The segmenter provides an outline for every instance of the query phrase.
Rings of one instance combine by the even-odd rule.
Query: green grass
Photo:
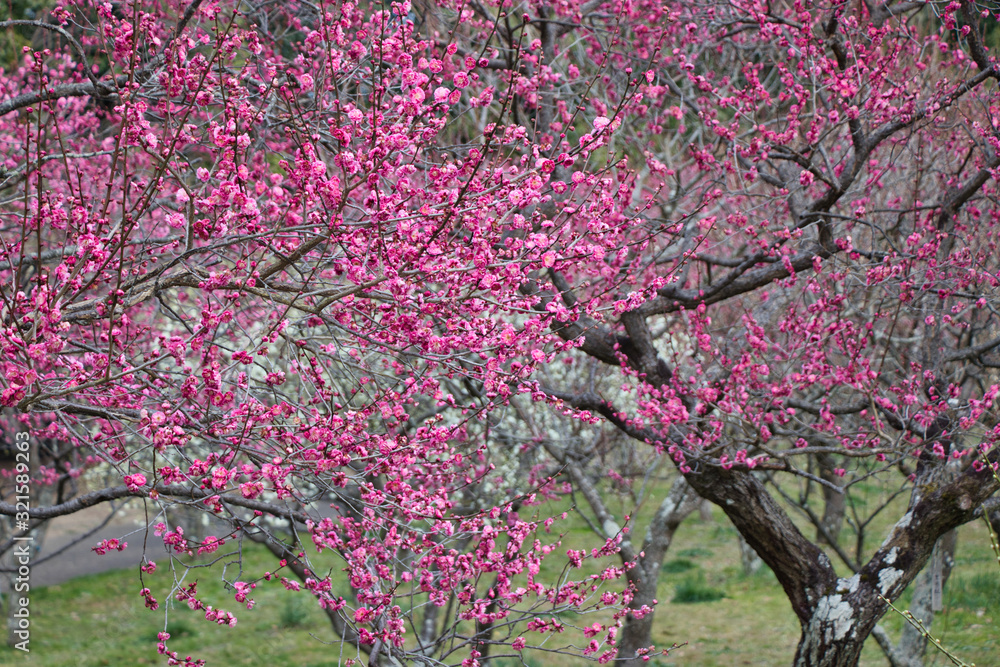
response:
[[[714,552],[708,549],[698,547],[683,549],[677,551],[677,556],[681,558],[709,558],[713,556]]]
[[[280,613],[280,619],[282,627],[289,628],[302,627],[308,623],[310,616],[309,610],[310,602],[303,596],[290,596],[285,601]]]
[[[196,627],[189,619],[183,618],[167,621],[166,630],[170,635],[172,640],[176,640],[187,637],[195,637],[198,633]],[[159,626],[151,629],[142,636],[143,639],[154,644],[158,641],[158,633],[163,630]]]
[[[980,611],[994,613],[1000,611],[1000,576],[985,572],[967,576],[960,576],[951,580],[947,587],[947,591],[949,607],[969,611]]]
[[[110,572],[31,591],[32,635],[30,656],[0,645],[1,666],[87,667],[129,665],[165,665],[155,648],[156,633],[164,629],[164,609],[169,609],[170,648],[180,654],[206,659],[209,666],[284,665],[327,667],[339,664],[341,650],[323,613],[303,595],[286,591],[279,582],[261,582],[252,594],[258,605],[248,612],[219,581],[224,564],[230,579],[239,578],[231,557],[210,568],[190,571],[185,584],[197,577],[204,602],[235,613],[240,620],[235,628],[217,626],[182,604],[164,599],[163,592],[173,579],[164,559],[145,583],[160,600],[161,610],[151,612],[143,607],[136,570]],[[661,570],[653,638],[658,646],[686,645],[650,664],[714,667],[789,665],[799,636],[799,625],[780,586],[768,568],[748,577],[743,574],[735,535],[717,508],[711,522],[701,522],[695,514],[680,527]],[[1000,651],[1000,572],[981,521],[960,528],[955,567],[944,596],[945,610],[937,616],[931,630],[944,646],[966,661],[983,666],[995,664]],[[563,548],[591,548],[600,544],[581,519],[571,513],[567,520],[555,522],[547,541],[562,539]],[[275,568],[274,559],[260,547],[246,547],[243,578]],[[569,667],[583,663],[579,660],[525,650],[524,662],[533,667]],[[632,534],[642,535],[659,501],[655,494],[633,515]],[[860,663],[864,667],[884,667],[886,661],[874,641],[868,641]],[[557,552],[543,562],[541,576],[552,581],[561,575],[564,562]],[[896,513],[887,510],[871,530],[871,549],[876,548]],[[699,592],[702,588],[724,593],[725,597],[690,604],[686,593],[674,599],[678,590]],[[903,620],[891,613],[880,622],[893,639],[899,638]],[[577,579],[615,562],[586,560],[582,570],[569,573]],[[576,621],[578,626],[610,620],[610,613],[601,612]],[[506,657],[489,664],[496,666],[522,664]],[[539,513],[552,513],[553,507],[540,507]],[[338,570],[331,561],[323,565]],[[904,594],[901,609],[909,600]]]
[[[688,571],[698,567],[694,562],[686,558],[677,558],[665,562],[660,570],[664,574],[675,574]]]
[[[723,590],[710,586],[705,580],[704,574],[699,571],[696,575],[688,576],[676,585],[672,602],[676,604],[685,604],[709,602],[714,602],[725,598],[727,594]]]
[[[186,584],[197,578],[199,594],[207,603],[234,613],[239,620],[235,628],[223,627],[204,619],[204,612],[191,611],[186,604],[165,600],[162,592],[172,579],[164,561],[154,575],[145,575],[145,583],[160,601],[160,609],[152,612],[144,607],[136,570],[115,571],[71,580],[63,584],[31,591],[31,632],[30,655],[0,645],[0,666],[95,667],[130,665],[165,665],[165,659],[156,652],[156,635],[165,629],[172,634],[168,647],[183,656],[190,655],[217,666],[337,665],[336,655],[331,662],[331,652],[340,648],[323,644],[313,636],[332,641],[333,634],[323,613],[313,603],[288,603],[290,597],[306,597],[285,590],[279,582],[261,582],[252,595],[259,605],[251,612],[233,599],[232,592],[226,591],[220,581],[222,562],[210,569],[197,569],[189,573]],[[245,567],[252,571],[275,570],[273,559],[260,548],[247,548]],[[294,624],[288,624],[287,609],[291,609]],[[164,610],[170,610],[165,626]]]

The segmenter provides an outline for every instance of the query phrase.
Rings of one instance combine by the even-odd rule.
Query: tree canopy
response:
[[[151,507],[144,569],[160,539],[175,562],[255,540],[274,553],[276,568],[232,581],[233,611],[206,606],[193,583],[158,592],[137,583],[152,610],[167,596],[233,625],[259,583],[276,577],[322,606],[349,660],[369,664],[482,665],[498,653],[569,652],[603,663],[636,664],[666,647],[651,647],[657,574],[672,531],[699,496],[717,505],[776,576],[802,626],[795,665],[851,665],[880,618],[927,562],[940,537],[996,507],[1000,256],[997,252],[1000,117],[991,7],[970,2],[616,1],[267,2],[224,0],[77,1],[0,23],[30,44],[0,78],[0,401],[9,412],[5,427],[55,444],[31,465],[32,524],[127,497]],[[899,490],[908,505],[873,555],[841,546],[837,507],[856,485],[874,480]],[[648,526],[633,526],[608,498],[666,460],[681,476]],[[558,500],[571,493],[603,546],[585,550],[560,538]],[[228,528],[197,538],[165,510],[180,504],[213,515]],[[105,471],[99,488],[65,490],[85,470]],[[830,512],[820,517],[792,487],[816,489]],[[198,664],[172,652],[165,632],[158,643],[169,664]],[[803,511],[819,532],[807,537],[790,516]],[[556,580],[539,575],[544,560],[564,571]]]

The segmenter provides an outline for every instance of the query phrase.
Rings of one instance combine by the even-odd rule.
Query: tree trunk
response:
[[[674,534],[683,520],[698,508],[702,500],[682,477],[678,477],[649,525],[638,565],[632,570],[639,570],[638,577],[631,578],[637,591],[629,606],[633,609],[640,609],[644,606],[654,607],[663,558],[671,543]],[[637,667],[648,664],[635,654],[639,651],[652,645],[652,630],[655,614],[650,612],[639,618],[630,613],[626,617],[618,643],[618,657],[615,664],[624,667]]]
[[[704,523],[710,523],[713,519],[712,510],[712,506],[711,502],[705,499],[702,499],[699,505],[699,520]]]
[[[784,510],[768,492],[764,485],[751,471],[715,468],[685,475],[688,483],[703,497],[708,499],[721,508],[749,545],[775,573],[791,603],[793,610],[804,625],[809,622],[817,601],[833,587],[837,579],[831,562],[824,552],[804,536]]]
[[[990,473],[967,468],[952,482],[942,467],[930,465],[919,471],[907,512],[896,524],[878,551],[853,577],[838,579],[829,558],[814,544],[806,539],[751,471],[712,469],[687,474],[686,478],[699,494],[719,505],[744,537],[773,571],[784,589],[801,624],[802,632],[794,663],[796,667],[851,667],[857,664],[864,642],[888,607],[885,600],[894,600],[919,573],[929,558],[939,537],[974,518],[976,508],[998,488]]]
[[[646,664],[636,653],[641,650],[648,649],[652,644],[652,629],[654,621],[654,613],[648,613],[640,619],[629,613],[626,618],[618,644],[618,653],[615,665],[622,667],[639,667]],[[648,586],[644,585],[637,592],[629,606],[633,609],[637,609],[645,605],[652,605],[655,598],[655,586]]]
[[[751,576],[757,573],[763,564],[763,562],[757,553],[746,541],[742,534],[738,534],[738,541],[740,553],[742,569],[745,576]]]
[[[817,530],[817,544],[833,544],[837,543],[846,512],[846,494],[824,485],[822,488],[824,507],[821,523]],[[817,455],[817,460],[820,470],[820,476],[825,480],[835,485],[840,485],[841,481],[834,471],[835,464],[832,456],[825,454]]]
[[[990,468],[965,467],[956,479],[930,451],[931,443],[943,436],[947,425],[923,428],[925,451],[920,454],[907,509],[874,555],[852,578],[838,578],[829,558],[818,545],[806,538],[750,468],[713,466],[707,461],[690,468],[675,462],[690,486],[701,496],[720,507],[747,542],[775,574],[803,628],[794,663],[798,667],[850,667],[857,664],[863,645],[888,607],[887,601],[895,600],[923,568],[940,536],[975,518],[976,509],[1000,487]],[[584,336],[583,352],[608,363],[621,363],[621,354],[655,388],[662,389],[671,383],[671,369],[660,359],[644,316],[636,310],[623,313],[620,319],[628,335],[613,337],[600,327],[586,333],[567,325],[554,331],[568,340]],[[651,442],[653,434],[635,426],[609,403],[592,393],[571,396],[557,395],[580,409],[594,410],[624,432],[642,442]],[[692,429],[678,426],[661,444],[673,444],[683,451],[691,447],[687,439]],[[906,424],[888,412],[883,413],[896,429],[907,430]],[[990,464],[999,458],[995,450],[987,456]],[[685,404],[689,412],[696,407],[693,398]],[[618,654],[625,660],[635,654],[622,651]]]
[[[867,633],[862,631],[857,620],[862,612],[839,595],[833,595],[823,599],[809,623],[803,626],[802,633],[794,663],[795,667],[852,667],[857,665]]]

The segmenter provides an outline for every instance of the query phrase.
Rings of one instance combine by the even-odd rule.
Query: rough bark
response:
[[[734,467],[729,469],[706,466],[684,473],[688,483],[699,495],[719,506],[749,544],[776,575],[803,627],[794,663],[798,667],[849,667],[857,664],[864,642],[888,607],[884,599],[893,600],[909,585],[926,563],[937,540],[947,532],[975,518],[978,507],[1000,487],[987,468],[979,472],[970,466],[957,476],[947,473],[940,461],[930,458],[921,461],[906,514],[899,520],[875,555],[850,578],[838,578],[831,562],[821,548],[804,536],[751,470]],[[591,396],[584,396],[577,407],[593,408],[631,436],[648,441],[648,433],[637,430],[607,404],[598,402]],[[675,442],[682,442],[683,436],[674,436]],[[626,548],[634,554],[633,545]]]
[[[997,484],[987,472],[977,472],[969,467],[950,484],[920,483],[920,474],[907,512],[896,524],[876,554],[852,577],[837,580],[835,586],[816,600],[811,617],[805,622],[795,661],[796,667],[849,667],[857,664],[863,644],[887,609],[884,599],[893,600],[909,585],[928,561],[939,537],[974,518],[976,508],[997,489]]]
[[[835,586],[836,576],[831,562],[824,552],[804,536],[759,480],[750,471],[733,469],[710,469],[686,475],[688,482],[701,496],[710,500],[722,509],[749,545],[775,573],[803,626],[809,623],[818,600]]]

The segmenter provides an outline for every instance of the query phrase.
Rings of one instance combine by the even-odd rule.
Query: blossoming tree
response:
[[[541,647],[629,665],[649,656],[659,561],[693,491],[719,506],[778,578],[803,628],[795,665],[852,665],[881,615],[925,565],[939,537],[985,511],[998,486],[994,379],[998,266],[996,249],[997,71],[983,35],[990,13],[970,3],[613,2],[278,3],[134,0],[118,4],[78,0],[38,18],[3,22],[32,36],[20,67],[0,77],[3,164],[0,263],[2,403],[117,473],[121,482],[30,511],[33,523],[130,496],[154,506],[182,503],[227,520],[230,533],[193,541],[167,518],[150,525],[177,562],[255,539],[276,555],[276,574],[254,573],[314,597],[355,659],[372,664],[476,664]],[[683,477],[637,545],[588,472],[594,453],[544,426],[553,407],[585,429],[614,428],[650,456],[668,457]],[[874,554],[844,555],[826,525],[824,544],[856,573],[841,579],[824,549],[795,527],[779,494],[800,479],[836,498],[869,477],[896,484],[910,495],[907,509]],[[588,551],[558,541],[559,512],[545,512],[565,484],[586,498],[603,545]],[[138,584],[151,609],[165,593],[225,625],[237,616],[205,604],[193,584],[160,593]],[[250,608],[259,578],[230,582],[237,604]],[[159,648],[170,664],[186,664],[162,634]],[[545,577],[542,564],[553,561],[575,575]]]

